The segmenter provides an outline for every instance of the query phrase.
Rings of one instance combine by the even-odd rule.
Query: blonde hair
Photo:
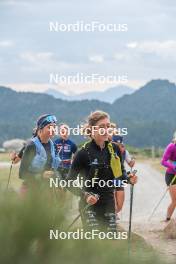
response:
[[[87,121],[84,125],[83,130],[83,134],[87,137],[91,138],[91,128],[97,124],[97,122],[105,118],[110,118],[109,114],[105,112],[100,110],[96,110],[96,111],[90,113],[90,114],[87,119]]]
[[[111,128],[117,128],[117,127],[116,123],[111,122]]]
[[[91,127],[96,125],[98,121],[99,121],[105,118],[110,118],[109,114],[103,111],[97,110],[93,112],[88,116],[87,122],[89,124],[87,125]]]

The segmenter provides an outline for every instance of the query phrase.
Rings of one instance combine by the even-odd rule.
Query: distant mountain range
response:
[[[117,99],[121,97],[126,94],[132,94],[135,90],[127,86],[117,86],[104,90],[106,91],[97,91],[89,92],[78,94],[65,95],[65,94],[55,89],[49,89],[45,91],[46,94],[51,95],[56,98],[58,98],[64,100],[72,101],[79,100],[100,100],[100,101],[112,103]]]
[[[117,123],[121,127],[127,127],[128,131],[128,136],[125,137],[125,142],[134,146],[141,147],[154,145],[162,147],[169,143],[176,128],[176,85],[166,80],[152,80],[142,87],[129,95],[125,95],[116,100],[112,104],[95,100],[70,101],[53,98],[53,96],[45,94],[24,92],[17,92],[9,88],[0,86],[0,111],[1,115],[0,122],[0,144],[7,139],[18,138],[29,138],[32,133],[32,129],[35,125],[35,121],[40,114],[48,113],[52,113],[56,115],[59,122],[65,122],[74,127],[84,121],[88,114],[92,111],[99,109],[106,111],[110,114],[112,121]],[[79,142],[86,139],[74,136],[74,141]]]

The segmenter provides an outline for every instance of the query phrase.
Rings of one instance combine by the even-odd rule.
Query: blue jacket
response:
[[[75,143],[69,139],[65,140],[61,139],[63,138],[59,138],[54,141],[55,145],[56,144],[60,159],[61,159],[61,162],[59,166],[60,168],[64,168],[69,169],[71,165],[71,159],[73,154],[77,151],[77,147]]]
[[[38,137],[34,137],[33,139],[32,137],[32,141],[35,145],[36,149],[36,154],[32,161],[32,162],[29,168],[29,171],[33,173],[42,173],[44,170],[45,166],[47,162],[47,154],[43,146]],[[52,164],[52,168],[53,170],[57,170],[58,167],[60,162],[60,158],[59,157],[56,153],[54,145],[55,144],[51,141],[53,140],[49,140],[51,148]]]

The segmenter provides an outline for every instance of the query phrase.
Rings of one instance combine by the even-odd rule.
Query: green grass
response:
[[[128,248],[127,241],[120,240],[116,241],[100,240],[96,239],[96,240],[49,240],[49,229],[57,229],[63,232],[71,221],[65,218],[68,213],[69,203],[68,199],[58,192],[57,200],[49,190],[45,187],[38,186],[35,191],[29,192],[25,199],[20,199],[17,194],[12,191],[7,193],[1,193],[0,198],[0,255],[0,263],[7,264],[29,264],[52,264],[61,263],[65,264],[74,263],[80,264],[99,263],[103,264],[107,263],[116,264],[114,263],[125,264],[129,263],[128,254]],[[133,236],[132,245],[131,264],[139,264],[143,263],[150,264],[153,262],[158,263],[163,263],[158,257],[151,247],[147,246],[143,240],[136,236]]]
[[[49,240],[49,230],[54,229],[65,230],[72,220],[73,217],[67,217],[70,213],[70,206],[72,195],[57,192],[57,199],[46,187],[39,186],[29,193],[24,199],[20,198],[18,193],[14,191],[20,187],[21,181],[18,177],[19,166],[13,166],[9,188],[9,192],[5,192],[10,168],[1,168],[0,173],[0,259],[0,263],[7,264],[41,264],[55,264],[60,263],[67,264],[72,263],[81,264],[98,263],[125,264],[129,263],[128,254],[128,245],[126,240],[113,241],[103,240]],[[149,264],[153,262],[158,263],[164,263],[159,258],[155,251],[149,246],[145,242],[142,238],[133,234],[132,238],[131,255],[130,264]],[[9,161],[9,156],[6,154],[0,154],[0,161]]]

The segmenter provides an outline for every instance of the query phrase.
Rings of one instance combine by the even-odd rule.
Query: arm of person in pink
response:
[[[171,157],[171,154],[173,150],[174,145],[172,144],[174,143],[170,143],[166,148],[163,155],[161,162],[162,165],[172,170],[175,170],[176,168],[176,166],[170,161],[169,161]]]

